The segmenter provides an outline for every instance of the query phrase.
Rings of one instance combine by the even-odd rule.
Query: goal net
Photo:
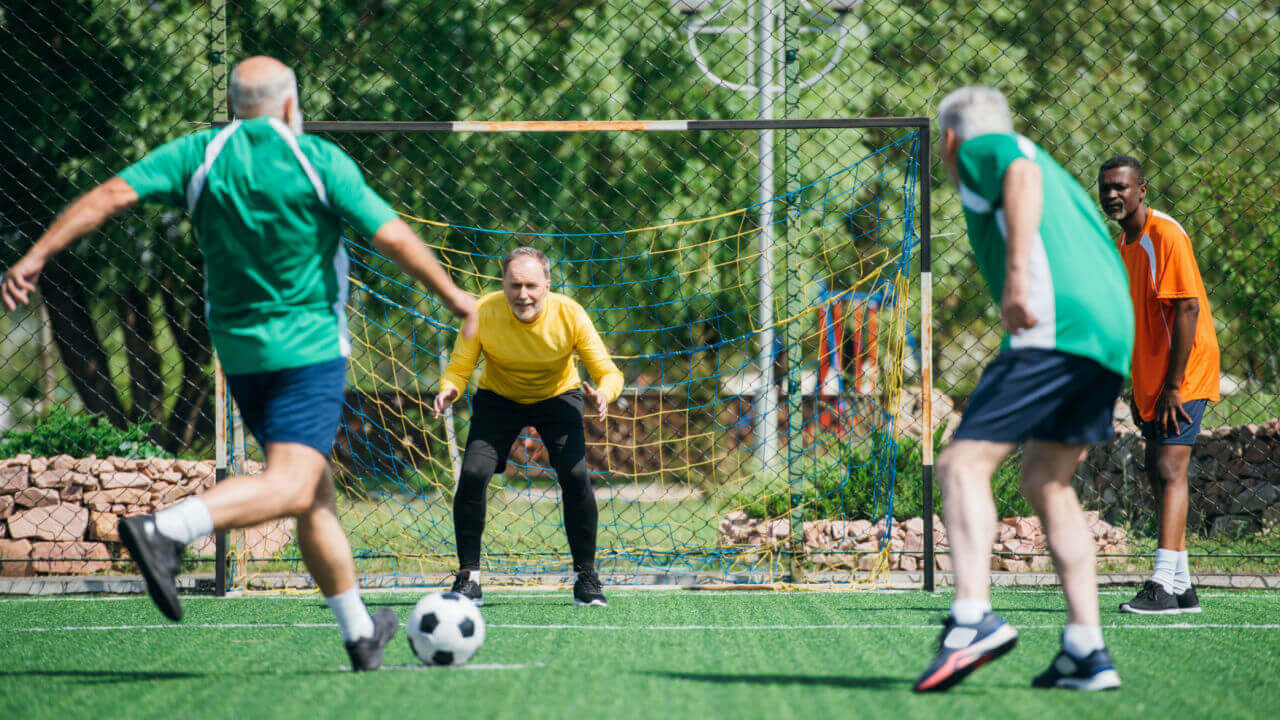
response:
[[[805,121],[809,126],[726,121],[718,124],[626,123],[576,124],[416,124],[415,131],[348,132],[338,123],[327,127],[442,260],[460,286],[479,295],[501,289],[501,256],[517,245],[537,246],[551,258],[551,287],[584,305],[627,382],[603,423],[587,417],[588,462],[599,511],[597,567],[602,573],[658,579],[687,573],[771,582],[802,570],[871,579],[890,568],[919,567],[893,533],[893,518],[921,515],[919,418],[904,416],[903,383],[917,382],[919,321],[913,259],[919,244],[921,129],[908,123],[869,128],[854,121]],[[341,516],[366,583],[434,581],[456,567],[452,501],[481,365],[451,414],[434,420],[430,408],[457,329],[449,312],[360,238],[347,237],[351,286],[348,319],[353,348],[345,413],[334,454]],[[486,580],[562,577],[571,568],[555,477],[537,433],[527,427],[489,488],[483,562]],[[234,585],[254,587],[305,573],[293,544],[259,553],[242,537],[233,542]],[[761,133],[772,134],[773,183],[761,184]]]

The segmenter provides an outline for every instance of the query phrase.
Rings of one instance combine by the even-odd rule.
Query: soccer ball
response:
[[[410,646],[415,655],[427,666],[461,666],[471,659],[485,640],[485,622],[479,610],[471,600],[459,594],[451,592],[438,592],[423,597],[415,606],[409,616],[407,624],[407,634]]]

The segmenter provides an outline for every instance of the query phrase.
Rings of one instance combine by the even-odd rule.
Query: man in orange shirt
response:
[[[1209,304],[1188,235],[1177,221],[1145,204],[1147,185],[1141,163],[1132,157],[1118,156],[1104,162],[1099,171],[1099,199],[1105,214],[1122,227],[1118,248],[1127,270],[1135,318],[1135,339],[1132,367],[1133,405],[1140,417],[1146,447],[1146,470],[1159,504],[1159,536],[1153,575],[1133,599],[1121,605],[1119,611],[1151,615],[1201,611],[1189,574],[1185,537],[1188,502],[1187,468],[1207,403],[1219,401],[1219,351]]]

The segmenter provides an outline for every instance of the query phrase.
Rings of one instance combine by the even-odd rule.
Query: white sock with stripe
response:
[[[1100,627],[1075,624],[1067,624],[1062,635],[1062,647],[1071,656],[1078,659],[1083,659],[1095,650],[1105,648]]]

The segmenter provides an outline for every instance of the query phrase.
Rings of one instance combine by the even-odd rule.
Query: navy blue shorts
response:
[[[330,454],[342,415],[347,359],[341,357],[330,361],[269,372],[227,375],[229,388],[244,421],[263,448],[272,443],[296,443],[312,447],[327,458]]]
[[[1015,349],[1001,352],[986,368],[962,416],[955,439],[1011,443],[1038,440],[1067,444],[1088,444],[1108,441],[1114,438],[1113,419],[1115,404],[1121,390],[1122,377],[1091,359],[1058,351],[1039,349]]]
[[[1182,408],[1191,419],[1189,425],[1179,417],[1177,421],[1178,432],[1172,435],[1167,435],[1159,429],[1157,421],[1142,421],[1141,426],[1142,435],[1148,443],[1152,443],[1160,445],[1194,445],[1196,439],[1200,432],[1203,415],[1207,407],[1208,400],[1200,399],[1186,402],[1182,404]]]

